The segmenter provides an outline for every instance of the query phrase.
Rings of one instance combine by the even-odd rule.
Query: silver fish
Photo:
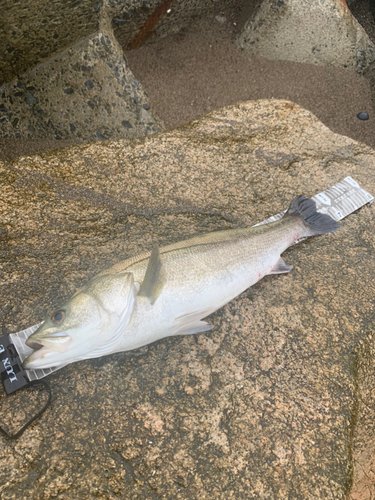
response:
[[[26,343],[35,351],[24,361],[23,368],[34,369],[63,366],[71,362],[138,348],[165,337],[198,333],[210,330],[213,326],[201,320],[220,308],[266,275],[290,272],[292,267],[286,264],[280,256],[287,248],[300,238],[328,233],[337,230],[339,226],[330,216],[318,213],[314,202],[302,196],[297,196],[284,216],[278,221],[250,228],[219,231],[199,236],[161,248],[155,246],[151,253],[144,253],[119,263],[97,275],[72,296],[70,300],[52,313]]]

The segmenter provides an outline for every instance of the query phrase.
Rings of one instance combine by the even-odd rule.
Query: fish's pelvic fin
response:
[[[137,296],[144,296],[149,298],[151,305],[155,302],[159,296],[163,288],[165,281],[164,270],[163,265],[161,261],[160,255],[159,248],[157,244],[155,244],[151,253],[150,257],[144,278]]]
[[[285,263],[281,256],[277,263],[269,274],[274,274],[289,273],[293,268],[293,266],[291,266]]]
[[[316,209],[316,203],[311,199],[307,199],[302,194],[293,199],[289,208],[284,217],[291,216],[296,216],[300,217],[309,230],[306,236],[320,235],[336,231],[339,227],[338,223],[332,218],[329,215],[320,213]]]

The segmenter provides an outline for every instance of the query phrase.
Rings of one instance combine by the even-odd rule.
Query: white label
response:
[[[324,193],[320,193],[314,196],[324,204],[329,205],[331,205],[331,201],[329,197]]]
[[[355,187],[359,188],[360,187],[356,181],[349,176],[344,179],[344,181],[345,181],[352,186]]]
[[[333,207],[332,207],[329,213],[332,215],[335,214],[333,215],[337,216],[335,218],[336,220],[340,220],[344,218],[344,216],[342,212],[340,210]],[[331,213],[333,212],[333,214]]]
[[[371,194],[365,191],[364,192],[364,193],[367,198],[370,202],[373,202],[374,198]]]

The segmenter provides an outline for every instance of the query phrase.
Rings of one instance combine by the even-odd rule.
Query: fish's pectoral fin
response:
[[[151,253],[145,275],[139,291],[137,296],[144,296],[150,299],[150,303],[152,304],[156,301],[162,290],[165,282],[165,278],[163,265],[161,261],[159,249],[158,245],[154,245],[153,249]]]
[[[281,257],[280,258],[272,270],[269,274],[277,274],[286,273],[290,272],[293,268],[293,266],[287,265]]]

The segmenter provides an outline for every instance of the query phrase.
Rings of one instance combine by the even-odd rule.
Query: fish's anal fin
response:
[[[213,325],[201,320],[218,309],[215,307],[211,307],[196,311],[177,317],[175,321],[175,330],[174,335],[188,335],[210,330],[213,328]]]
[[[204,321],[198,321],[196,322],[188,325],[175,333],[175,335],[189,335],[198,333],[211,330],[214,326]]]
[[[286,273],[290,272],[293,268],[293,266],[291,266],[285,263],[284,261],[280,256],[280,258],[272,270],[269,274],[277,274]]]
[[[163,265],[160,258],[160,254],[158,245],[154,245],[148,264],[144,278],[138,293],[138,296],[143,296],[149,298],[151,305],[155,302],[159,296],[163,288],[165,282]]]

